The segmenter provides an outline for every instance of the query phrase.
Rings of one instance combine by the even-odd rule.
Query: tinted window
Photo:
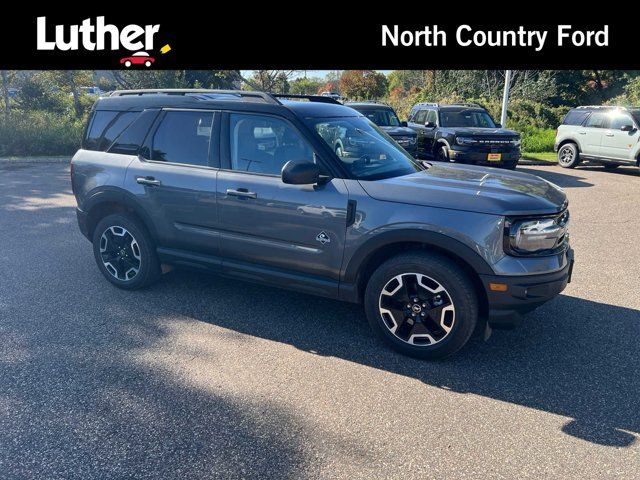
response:
[[[174,163],[203,166],[209,166],[209,155],[213,116],[213,112],[177,111],[168,111],[163,117],[151,140],[151,160],[164,161]]]
[[[589,111],[579,110],[572,110],[567,113],[563,122],[564,125],[570,125],[577,126],[582,125],[584,121],[589,114]]]
[[[619,129],[623,126],[631,125],[633,126],[634,125],[633,121],[629,115],[625,114],[621,114],[616,116],[611,119],[611,123],[609,128],[614,129]]]
[[[599,112],[593,112],[589,118],[585,126],[593,128],[607,128],[608,122],[608,118],[606,114]]]
[[[285,121],[272,117],[256,115],[230,114],[230,144],[232,169],[242,171],[266,174],[279,175],[284,164],[291,160],[301,160],[314,161],[313,151],[307,142],[298,131]]]
[[[377,109],[367,108],[358,110],[371,121],[379,126],[390,127],[395,127],[400,126],[400,122],[398,118],[393,110],[389,108],[381,108]]]
[[[84,149],[106,151],[113,142],[135,118],[140,113],[138,112],[95,111],[83,145]]]
[[[418,111],[413,120],[414,123],[423,124],[425,123],[426,119],[427,111],[425,110],[421,110],[419,111]]]
[[[437,115],[435,110],[429,110],[427,115],[426,118],[425,122],[430,122],[434,124],[434,126],[437,122]]]
[[[488,113],[483,110],[472,110],[467,109],[463,110],[441,110],[440,115],[441,127],[465,127],[488,128],[495,128],[495,124]]]
[[[149,110],[141,113],[137,119],[124,130],[109,149],[109,153],[130,154],[137,154],[150,128],[158,113],[158,110]]]

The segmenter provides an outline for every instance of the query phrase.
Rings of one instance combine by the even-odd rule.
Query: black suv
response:
[[[346,105],[358,111],[378,126],[389,135],[410,154],[415,155],[417,140],[417,133],[411,128],[409,128],[406,121],[400,121],[398,116],[393,108],[387,104],[371,101],[365,102],[347,102]]]
[[[81,146],[71,163],[72,188],[78,204],[77,215],[81,231],[92,243],[95,260],[104,278],[121,289],[138,289],[160,279],[164,264],[195,267],[223,275],[363,304],[371,327],[394,348],[411,355],[434,358],[449,354],[463,347],[481,319],[493,326],[512,325],[520,316],[559,294],[570,279],[573,256],[569,243],[567,199],[563,191],[547,181],[528,174],[478,167],[418,162],[366,117],[328,97],[308,96],[295,100],[259,92],[195,90],[120,91],[95,102]],[[336,142],[358,144],[361,155],[356,158],[334,149]]]
[[[520,137],[517,132],[502,128],[500,124],[495,123],[487,111],[477,104],[464,104],[442,105],[435,103],[418,103],[411,110],[407,124],[417,132],[417,158],[500,167],[515,169],[520,157]]]

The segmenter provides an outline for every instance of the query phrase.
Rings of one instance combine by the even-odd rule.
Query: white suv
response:
[[[557,131],[554,149],[558,154],[558,163],[565,168],[573,168],[584,160],[602,164],[606,169],[612,169],[622,165],[631,165],[640,166],[640,133],[638,127],[640,123],[640,108],[611,107],[607,106],[583,106],[570,110],[559,127]]]

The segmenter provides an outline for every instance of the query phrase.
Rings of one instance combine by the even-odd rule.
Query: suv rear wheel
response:
[[[558,153],[558,162],[561,167],[566,168],[573,168],[577,166],[580,162],[580,155],[576,144],[572,143],[566,143],[559,148]]]
[[[449,162],[450,160],[448,148],[444,145],[440,144],[442,145],[440,145],[436,147],[435,156],[435,160],[438,161],[445,162]]]
[[[94,256],[100,270],[109,281],[120,288],[133,290],[145,287],[157,281],[161,275],[161,267],[152,240],[146,229],[137,219],[125,214],[111,214],[102,219],[95,228],[93,236],[93,244]]]
[[[454,263],[443,256],[420,252],[412,252],[395,256],[381,265],[370,278],[365,294],[365,311],[372,329],[393,348],[404,354],[420,358],[434,359],[451,355],[465,345],[473,332],[478,318],[478,301],[473,285],[465,273]]]

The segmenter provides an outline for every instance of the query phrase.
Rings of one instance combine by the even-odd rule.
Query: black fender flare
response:
[[[82,204],[82,211],[89,215],[91,214],[91,211],[103,204],[108,203],[117,203],[132,211],[141,219],[154,239],[157,239],[157,232],[151,218],[140,204],[138,199],[132,194],[121,188],[108,186],[98,187],[91,192],[85,199]]]
[[[345,267],[342,276],[342,281],[346,283],[355,283],[363,265],[380,249],[393,244],[411,242],[434,246],[439,250],[459,258],[467,264],[479,275],[495,275],[494,271],[484,258],[470,247],[458,240],[443,234],[427,230],[404,228],[378,234],[361,245],[351,257]]]

